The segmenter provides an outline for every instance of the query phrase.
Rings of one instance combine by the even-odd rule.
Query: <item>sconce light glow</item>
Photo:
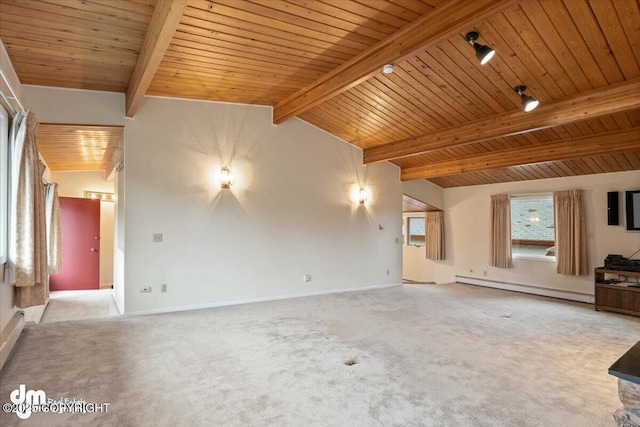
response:
[[[235,177],[232,171],[231,171],[226,167],[228,166],[224,166],[221,170],[219,176],[218,175],[218,180],[221,186],[221,188],[229,188],[233,185],[235,181]]]
[[[369,196],[368,191],[363,187],[362,186],[359,190],[358,196],[358,200],[360,204],[364,204],[368,200]]]

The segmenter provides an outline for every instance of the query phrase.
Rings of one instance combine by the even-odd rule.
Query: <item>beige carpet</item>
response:
[[[41,389],[54,399],[66,398],[111,403],[107,414],[34,414],[23,423],[13,414],[0,414],[0,425],[93,426],[545,426],[613,426],[612,412],[619,407],[616,380],[606,373],[609,366],[640,338],[640,319],[594,311],[591,306],[466,285],[438,285],[434,286],[410,286],[169,314],[53,323],[29,326],[0,376],[0,400],[7,403],[10,392],[25,383],[28,389]]]
[[[50,299],[42,319],[40,323],[48,323],[72,320],[78,320],[108,317],[120,315],[114,300],[112,289],[103,289],[99,290],[89,290],[55,291],[51,292]]]

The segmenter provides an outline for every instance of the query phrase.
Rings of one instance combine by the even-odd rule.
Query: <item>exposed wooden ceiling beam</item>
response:
[[[133,117],[137,111],[171,41],[189,0],[159,0],[154,9],[136,65],[131,77],[126,95],[126,117]]]
[[[432,178],[453,175],[461,173],[478,171],[551,161],[565,160],[580,157],[608,154],[640,149],[640,128],[606,133],[534,145],[496,151],[485,154],[471,156],[455,160],[438,162],[402,169],[401,174],[402,181],[423,178]]]
[[[363,82],[375,74],[379,73],[385,64],[397,63],[414,56],[418,52],[447,39],[459,32],[470,30],[475,25],[517,3],[517,0],[449,0],[395,33],[361,53],[276,105],[274,109],[274,123],[280,123],[291,117],[298,115],[327,100]]]
[[[527,113],[520,110],[504,113],[470,122],[466,124],[404,140],[369,148],[364,150],[364,163],[368,164],[421,154],[438,149],[462,145],[490,139],[530,132],[623,111],[640,108],[640,79],[635,79],[577,94],[560,100],[542,105],[532,112]]]

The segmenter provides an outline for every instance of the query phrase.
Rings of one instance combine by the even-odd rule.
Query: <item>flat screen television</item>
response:
[[[629,230],[640,231],[640,190],[631,190],[625,192],[626,218],[626,229]]]

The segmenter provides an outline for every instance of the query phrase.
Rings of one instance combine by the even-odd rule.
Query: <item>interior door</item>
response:
[[[62,269],[59,274],[51,275],[50,282],[50,290],[78,290],[99,289],[99,278],[100,256],[99,252],[100,242],[100,200],[78,198],[60,197],[62,244]]]

